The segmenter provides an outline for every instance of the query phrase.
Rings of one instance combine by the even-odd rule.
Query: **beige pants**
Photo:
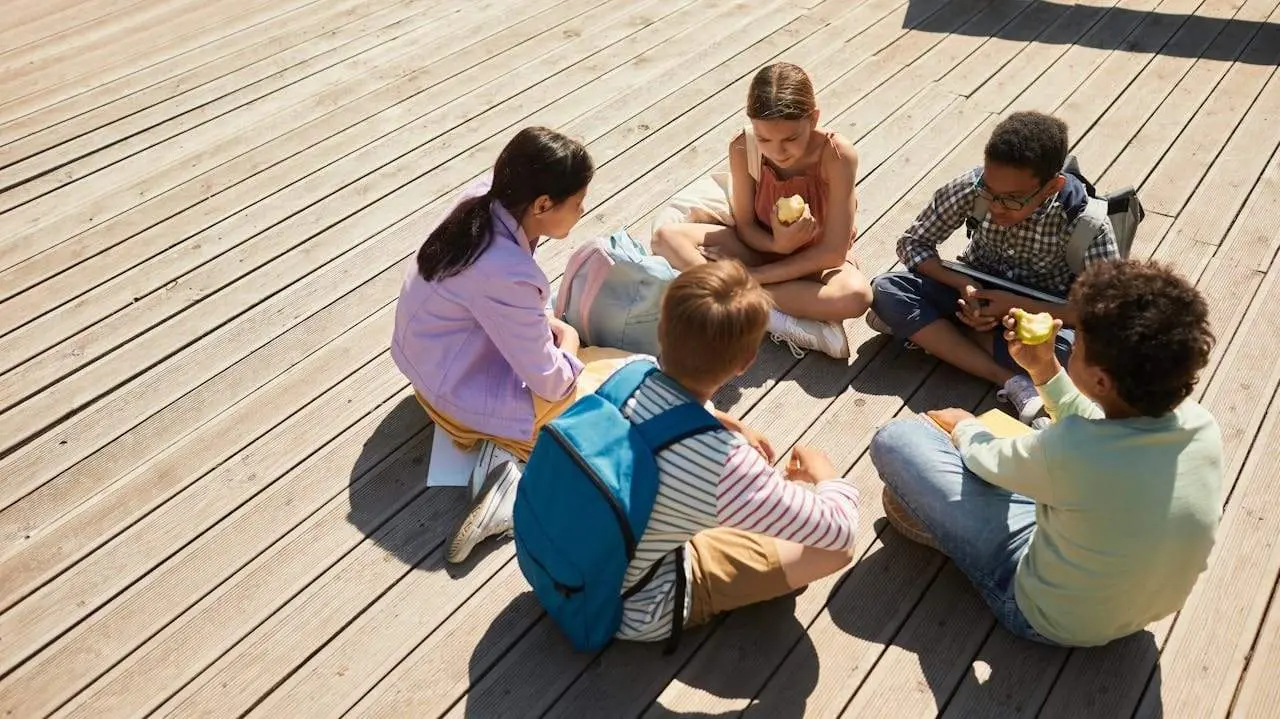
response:
[[[698,533],[689,543],[690,563],[692,568],[691,605],[690,615],[686,620],[686,627],[706,623],[717,614],[784,596],[793,592],[782,569],[776,541],[770,537],[729,528],[718,528]]]

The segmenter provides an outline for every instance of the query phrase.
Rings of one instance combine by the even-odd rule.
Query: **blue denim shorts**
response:
[[[914,272],[897,272],[879,275],[873,282],[873,311],[892,330],[894,337],[905,340],[941,318],[960,324],[955,315],[959,308],[960,293],[950,286]],[[1074,330],[1063,328],[1055,338],[1055,351],[1061,364],[1067,367],[1075,335]],[[993,358],[1001,366],[1019,373],[1024,372],[1011,357],[1006,342],[997,340],[993,345]]]

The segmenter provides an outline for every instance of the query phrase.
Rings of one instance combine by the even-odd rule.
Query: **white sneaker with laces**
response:
[[[1025,424],[1031,425],[1044,409],[1043,401],[1036,387],[1029,377],[1020,374],[1013,377],[1005,383],[1003,389],[999,390],[996,395],[998,400],[1011,403],[1017,413],[1020,420]]]
[[[468,486],[473,500],[479,495],[481,487],[494,467],[504,462],[511,462],[515,464],[518,471],[523,472],[524,464],[515,455],[488,440],[483,440],[479,446],[479,455],[475,466],[470,476]]]
[[[465,561],[477,544],[490,537],[512,533],[513,525],[513,512],[518,484],[521,474],[515,463],[507,461],[495,465],[488,475],[470,509],[458,526],[450,543],[446,558],[449,563],[456,564]]]
[[[769,326],[770,337],[775,342],[787,345],[794,356],[803,359],[806,350],[815,350],[841,360],[850,357],[852,352],[841,323],[798,318],[788,315],[776,310],[771,310]]]

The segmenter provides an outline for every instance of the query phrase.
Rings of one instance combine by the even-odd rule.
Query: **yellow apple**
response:
[[[1028,345],[1039,345],[1051,339],[1054,334],[1054,318],[1048,313],[1043,313],[1032,314],[1020,309],[1016,309],[1012,312],[1017,321],[1016,336],[1021,343]]]
[[[802,218],[807,208],[807,206],[802,196],[798,195],[791,195],[793,196],[780,198],[777,202],[775,209],[779,222],[785,225],[790,225]]]

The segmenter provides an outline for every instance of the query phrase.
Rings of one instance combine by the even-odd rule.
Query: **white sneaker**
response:
[[[523,472],[524,464],[515,455],[488,440],[484,440],[480,444],[477,462],[470,476],[469,483],[470,496],[473,500],[479,495],[481,487],[494,467],[504,462],[513,462],[519,471]]]
[[[1029,377],[1020,374],[1013,377],[1005,383],[1003,389],[999,390],[996,395],[998,400],[1011,403],[1017,413],[1020,420],[1025,424],[1031,425],[1044,409],[1043,401],[1036,387]]]
[[[849,358],[852,352],[841,323],[797,318],[772,309],[770,315],[769,330],[771,339],[777,343],[786,344],[796,358],[803,358],[806,350],[816,350],[835,358],[842,359]]]
[[[487,538],[510,533],[513,527],[513,512],[518,484],[521,474],[514,462],[503,462],[493,467],[467,514],[460,523],[450,543],[446,558],[449,563],[456,564],[464,562],[476,545]]]

